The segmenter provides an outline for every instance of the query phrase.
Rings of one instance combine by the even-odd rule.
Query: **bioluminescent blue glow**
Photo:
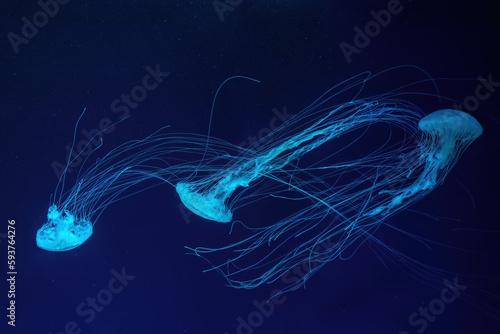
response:
[[[471,116],[458,110],[444,109],[425,114],[412,100],[435,99],[440,95],[424,91],[435,86],[434,81],[427,76],[418,80],[404,80],[402,84],[389,85],[391,70],[374,75],[363,73],[332,87],[311,104],[266,137],[247,148],[238,147],[220,139],[200,135],[168,133],[164,128],[143,139],[124,143],[87,167],[83,165],[71,189],[65,192],[66,170],[61,178],[49,207],[48,222],[37,232],[37,246],[52,251],[66,251],[79,246],[92,235],[95,223],[108,205],[158,185],[166,184],[174,186],[183,204],[195,214],[213,222],[230,223],[230,233],[221,247],[189,247],[192,253],[207,260],[214,270],[222,274],[230,286],[249,289],[275,281],[299,265],[308,273],[298,281],[288,282],[288,290],[301,285],[324,264],[333,260],[349,258],[365,241],[370,240],[379,226],[392,215],[426,195],[441,183],[467,147],[482,133],[481,125]],[[372,85],[385,93],[364,96]]]
[[[132,141],[119,146],[97,161],[87,169],[82,168],[73,187],[68,191],[64,191],[68,168],[78,156],[68,161],[67,166],[59,181],[47,214],[47,222],[38,231],[36,237],[37,246],[43,249],[51,251],[67,251],[79,246],[93,234],[93,227],[102,212],[108,205],[121,199],[143,190],[137,185],[151,179],[164,181],[159,173],[161,169],[152,167],[154,162],[158,159],[157,151],[162,149],[164,143],[161,131],[142,140]],[[168,168],[168,164],[161,164],[164,168]]]
[[[52,251],[64,251],[72,249],[78,246],[88,239],[92,234],[93,226],[90,221],[74,216],[70,211],[59,211],[56,205],[51,205],[48,210],[47,217],[49,221],[38,230],[36,239],[38,247]]]
[[[248,289],[276,281],[296,266],[308,267],[307,274],[298,282],[290,283],[289,290],[301,284],[324,264],[338,258],[347,258],[389,217],[427,194],[443,181],[462,153],[483,132],[480,124],[470,115],[457,110],[441,109],[426,116],[417,106],[404,99],[426,94],[408,91],[412,83],[405,84],[387,93],[364,98],[360,97],[365,85],[376,76],[361,75],[335,86],[276,131],[272,142],[264,144],[266,138],[236,157],[226,157],[230,162],[225,167],[209,175],[192,177],[176,184],[176,190],[185,206],[200,217],[220,223],[232,222],[230,240],[218,248],[199,247],[189,248],[193,254],[206,259],[213,266],[210,270],[219,271],[233,287]],[[328,105],[342,93],[353,93],[354,98],[344,103]],[[238,216],[237,211],[245,212]]]

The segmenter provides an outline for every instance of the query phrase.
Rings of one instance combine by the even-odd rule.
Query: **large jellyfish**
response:
[[[223,275],[230,286],[248,289],[276,281],[296,266],[307,266],[307,275],[298,281],[289,282],[287,289],[293,289],[302,284],[324,264],[337,258],[347,258],[390,216],[427,194],[442,182],[463,152],[482,132],[482,127],[472,116],[458,110],[442,109],[426,115],[405,97],[429,95],[421,92],[411,92],[410,86],[425,82],[434,84],[432,80],[422,80],[402,85],[386,93],[364,98],[360,97],[365,85],[376,77],[365,73],[334,87],[277,130],[271,143],[264,139],[229,161],[223,169],[202,177],[198,174],[176,184],[176,190],[185,206],[200,217],[216,222],[227,223],[232,222],[230,240],[220,247],[188,247],[194,255],[205,258],[214,269]],[[236,212],[265,198],[269,201],[266,218],[274,221],[256,224],[250,220],[264,221],[253,211],[246,211],[242,216],[234,216]],[[347,102],[336,104],[329,103],[348,91],[355,96]]]

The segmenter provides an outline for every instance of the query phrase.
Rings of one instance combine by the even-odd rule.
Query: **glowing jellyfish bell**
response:
[[[426,177],[427,183],[425,187],[433,187],[438,179],[437,173],[442,170],[447,171],[452,168],[465,149],[478,137],[482,134],[483,130],[478,121],[470,115],[462,111],[450,109],[444,109],[433,112],[420,120],[418,125],[420,130],[424,132],[427,136],[426,140],[435,145],[429,145],[432,149],[427,156],[427,164]]]
[[[73,249],[79,246],[87,240],[92,235],[93,227],[92,223],[88,220],[76,217],[71,213],[67,211],[59,211],[56,205],[49,206],[47,217],[48,221],[43,227],[38,230],[36,238],[37,246],[42,249],[50,251],[65,251]]]
[[[431,139],[435,138],[437,141],[435,156],[436,160],[439,161],[441,166],[446,165],[452,158],[456,148],[461,152],[473,141],[482,134],[483,130],[481,126],[477,120],[467,113],[451,109],[443,109],[434,112],[421,119],[419,123],[419,129],[428,134]]]

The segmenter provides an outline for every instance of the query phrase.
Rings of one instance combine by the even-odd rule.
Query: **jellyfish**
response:
[[[483,131],[481,126],[477,120],[472,116],[462,111],[450,109],[443,109],[434,112],[426,116],[419,121],[418,126],[423,133],[423,139],[422,147],[427,147],[426,151],[422,152],[424,168],[419,177],[413,184],[396,192],[391,192],[394,196],[389,204],[375,208],[370,214],[377,214],[383,210],[391,208],[401,204],[404,200],[420,192],[433,189],[436,185],[444,180],[444,178],[455,164],[464,151],[475,139],[481,135]]]
[[[281,292],[297,288],[325,264],[336,259],[348,259],[391,216],[423,197],[442,183],[463,152],[482,132],[482,127],[473,116],[457,110],[441,109],[427,115],[409,99],[414,96],[430,96],[419,91],[411,91],[412,83],[404,84],[386,93],[365,97],[361,94],[367,84],[380,75],[363,74],[350,79],[330,89],[287,123],[276,129],[271,142],[264,138],[237,156],[228,158],[231,162],[221,169],[209,175],[185,179],[175,185],[179,198],[186,207],[200,217],[215,223],[230,223],[230,235],[224,245],[219,247],[186,247],[192,254],[208,261],[211,267],[205,271],[216,271],[223,275],[230,287],[249,289],[274,282],[280,279],[288,284]],[[256,215],[257,210],[247,211],[258,202],[263,206],[265,201],[272,202],[271,219],[253,217],[259,223],[252,223],[247,215]],[[296,280],[286,279],[288,273],[300,265],[308,273]],[[354,97],[343,103],[330,103],[347,92]],[[415,80],[416,85],[426,82],[434,85],[433,80]],[[244,210],[244,215],[235,216],[236,212]]]
[[[96,160],[90,167],[86,168],[85,162],[77,175],[74,186],[69,190],[65,192],[65,185],[68,178],[68,168],[79,155],[68,161],[51,199],[47,215],[47,222],[36,232],[36,243],[39,248],[50,251],[67,251],[82,245],[93,233],[93,227],[106,207],[112,203],[144,190],[137,185],[151,179],[162,180],[162,175],[157,173],[158,168],[152,168],[156,159],[155,150],[161,149],[162,137],[161,130],[144,139],[126,143],[117,147],[103,157]],[[79,120],[84,115],[85,109],[79,119],[75,128],[75,135]],[[160,183],[149,185],[150,188]]]
[[[88,219],[77,217],[75,222],[75,216],[70,212],[66,210],[59,211],[56,205],[53,204],[49,207],[47,216],[48,222],[41,227],[37,232],[36,239],[38,247],[50,251],[66,251],[74,248],[80,245],[88,239],[92,235],[93,229],[93,225]]]

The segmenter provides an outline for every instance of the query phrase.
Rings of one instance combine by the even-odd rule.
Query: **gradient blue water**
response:
[[[158,188],[110,207],[95,227],[95,235],[80,248],[64,253],[50,253],[35,247],[35,231],[45,222],[49,199],[58,179],[50,164],[64,160],[76,120],[85,106],[88,111],[80,126],[90,132],[105,117],[115,122],[123,112],[112,112],[111,103],[142,83],[147,66],[169,73],[113,132],[104,135],[103,152],[130,139],[140,138],[167,124],[178,132],[206,133],[213,94],[223,79],[235,75],[246,75],[261,80],[261,85],[241,80],[227,85],[220,94],[214,114],[212,134],[237,145],[267,126],[278,110],[296,113],[332,85],[368,69],[375,72],[405,63],[419,66],[435,77],[472,79],[440,82],[441,94],[461,101],[476,90],[478,75],[500,81],[498,4],[493,1],[448,4],[444,1],[400,1],[404,9],[347,64],[338,44],[353,42],[355,25],[361,27],[373,19],[369,11],[387,8],[388,1],[289,1],[243,1],[221,22],[211,2],[156,1],[124,2],[70,1],[15,54],[7,36],[10,31],[20,35],[23,15],[30,19],[41,7],[34,1],[1,5],[0,111],[1,149],[1,233],[6,233],[8,218],[17,220],[17,328],[6,325],[5,309],[7,305],[5,277],[6,239],[2,235],[0,251],[2,262],[1,333],[65,333],[65,326],[73,320],[82,333],[250,333],[241,329],[239,318],[257,317],[252,333],[380,333],[419,332],[407,322],[410,315],[439,296],[442,289],[425,286],[390,263],[385,267],[374,252],[364,246],[351,260],[329,264],[309,281],[306,289],[288,293],[260,324],[255,305],[268,298],[275,286],[266,286],[250,291],[229,289],[217,273],[201,273],[208,265],[196,257],[185,256],[183,246],[221,244],[227,237],[227,228],[191,216],[188,224],[182,216],[177,195],[170,187]],[[484,134],[466,152],[444,184],[407,212],[394,216],[389,223],[440,242],[449,243],[484,254],[466,254],[440,248],[427,251],[412,244],[401,243],[399,234],[381,230],[378,237],[430,264],[460,272],[491,276],[487,278],[470,278],[475,284],[498,294],[498,258],[483,255],[499,255],[498,234],[479,231],[497,229],[498,213],[499,91],[495,91],[472,113],[484,127]],[[427,326],[425,333],[496,333],[500,327],[497,319],[459,299]],[[78,306],[107,287],[116,270],[135,276],[92,320],[77,313]],[[272,218],[276,208],[242,208],[239,219],[249,220]],[[428,112],[452,105],[436,104],[420,106]],[[456,219],[436,220],[417,212]],[[477,230],[465,233],[452,230],[463,227]]]

